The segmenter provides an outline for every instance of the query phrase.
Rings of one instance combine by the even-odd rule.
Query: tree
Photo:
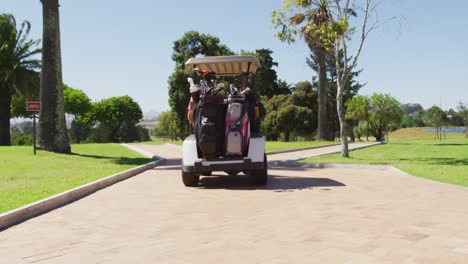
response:
[[[317,121],[317,117],[318,105],[317,100],[318,96],[317,95],[317,91],[311,91],[297,90],[290,95],[289,96],[289,101],[294,105],[305,107],[312,110],[314,114],[313,119]],[[313,127],[317,128],[317,124]]]
[[[304,107],[299,106],[291,104],[288,101],[287,105],[283,105],[283,107],[276,112],[276,116],[277,128],[284,136],[285,141],[291,141],[291,135],[303,135],[308,132],[310,135],[310,130],[313,125],[308,117],[312,116],[312,111]]]
[[[370,134],[368,123],[367,121],[359,121],[357,125],[353,127],[353,132],[359,141],[362,136],[366,136],[368,142],[368,136],[369,138]]]
[[[281,27],[282,31],[279,33],[279,37],[288,40],[294,34],[299,32],[306,36],[327,51],[333,51],[335,57],[336,73],[336,83],[337,87],[336,100],[337,112],[340,124],[340,134],[342,150],[341,153],[345,158],[349,156],[347,132],[347,125],[344,113],[344,100],[343,95],[350,75],[356,67],[365,41],[368,35],[375,27],[375,23],[369,27],[368,23],[370,15],[376,7],[373,0],[363,0],[363,6],[358,6],[361,1],[339,0],[323,0],[319,1],[307,0],[284,0],[283,9],[273,14],[275,27]],[[360,38],[357,43],[357,49],[353,56],[348,50],[348,41],[352,39],[353,33],[357,32],[356,28],[350,26],[350,17],[357,17],[357,10],[363,10],[362,15],[362,22],[359,30]],[[306,12],[300,12],[289,18],[286,14],[295,7],[298,11],[306,10]],[[306,9],[313,5],[318,6],[318,14]],[[320,69],[325,66],[323,58],[314,58],[317,62],[321,64]],[[287,27],[292,23],[303,26],[292,30]],[[325,74],[319,74],[319,82],[324,81]],[[342,65],[339,56],[342,51],[344,63]],[[319,109],[319,120],[322,118]],[[315,52],[312,53],[317,56]]]
[[[460,101],[457,107],[459,112],[459,115],[463,117],[465,129],[464,128],[465,134],[465,138],[467,138],[468,136],[468,107],[466,106],[461,102]]]
[[[286,81],[279,79],[277,82],[279,93],[277,94],[290,94],[292,92],[294,88],[292,84],[286,82]]]
[[[297,83],[291,88],[292,92],[301,91],[308,92],[312,92],[313,88],[312,83],[308,81],[302,81]]]
[[[413,127],[422,127],[425,125],[423,119],[422,114],[418,112],[415,113],[411,115],[405,115],[403,118],[401,125],[402,128]],[[403,107],[404,109],[404,104]]]
[[[285,141],[289,141],[291,132],[292,132],[297,120],[296,119],[297,109],[299,107],[290,104],[286,106],[279,109],[277,116],[278,124],[280,129],[284,135],[284,139]]]
[[[142,119],[143,115],[140,107],[130,96],[121,96],[117,97],[113,97],[99,101],[93,105],[93,118],[108,127],[110,131],[111,140],[115,142],[125,141],[129,141],[128,133],[129,127],[133,127]]]
[[[36,89],[38,89],[39,79],[39,74],[34,71],[40,67],[40,61],[33,57],[42,51],[37,47],[39,44],[39,40],[29,40],[28,35],[31,27],[29,21],[23,21],[18,29],[15,18],[10,14],[4,14],[0,16],[0,145],[11,145],[10,138],[10,119],[12,115],[11,109],[12,105],[12,100],[18,101],[32,96]],[[14,103],[13,108],[18,112],[22,112],[19,106]]]
[[[340,127],[340,122],[338,116],[336,105],[337,84],[336,83],[337,78],[336,73],[336,60],[334,54],[329,54],[326,65],[327,69],[328,91],[328,116],[327,118],[328,122],[327,126],[329,130],[330,135],[329,139],[336,139],[336,131],[339,135]],[[359,91],[365,84],[360,83],[356,80],[362,71],[363,70],[356,70],[351,72],[350,76],[344,88],[343,98],[343,102],[346,106],[347,101],[357,95]],[[313,69],[317,72],[318,66],[314,59],[313,55],[311,55],[311,59],[307,59],[307,64]],[[353,141],[353,126],[358,124],[353,120],[349,120],[349,129],[351,138]],[[342,50],[339,54],[340,65],[344,65],[344,56]],[[313,87],[318,89],[318,83],[314,77],[313,80]]]
[[[64,84],[64,102],[65,112],[69,114],[74,115],[69,132],[70,141],[74,143],[79,143],[83,141],[88,138],[92,130],[94,123],[91,117],[92,113],[92,104],[90,99],[82,90],[76,89]]]
[[[280,109],[286,105],[289,97],[286,95],[276,95],[271,98],[265,101],[264,107],[265,105],[266,115],[261,123],[262,131],[267,140],[278,140],[281,134],[281,130],[280,126],[278,122],[278,113],[279,109]]]
[[[261,96],[265,96],[270,99],[273,95],[280,94],[286,94],[290,92],[289,89],[284,89],[284,87],[279,88],[278,83],[277,74],[273,67],[277,67],[278,63],[273,60],[272,55],[273,51],[269,49],[258,49],[253,52],[240,51],[242,55],[252,55],[259,59],[260,65],[257,69],[255,73],[250,75],[250,86],[257,95]]]
[[[180,39],[175,41],[173,47],[173,53],[172,58],[176,63],[174,72],[173,72],[168,81],[169,87],[169,104],[175,116],[175,120],[177,124],[177,131],[176,138],[182,138],[189,134],[189,124],[186,119],[187,111],[187,106],[190,99],[190,95],[188,87],[187,77],[192,76],[196,81],[197,77],[193,73],[185,69],[185,62],[190,58],[199,55],[210,56],[231,55],[235,54],[226,46],[221,44],[219,38],[194,31],[189,31],[183,35]]]
[[[261,124],[262,129],[262,133],[265,137],[266,139],[271,141],[271,140],[275,141],[279,138],[281,133],[278,122],[278,112],[276,111],[272,111],[267,113]]]
[[[366,96],[356,96],[347,102],[346,107],[347,110],[345,115],[347,119],[357,120],[362,121],[366,120],[368,117],[370,106],[369,98]]]
[[[404,113],[400,103],[394,98],[388,94],[382,94],[374,93],[369,99],[369,112],[368,121],[370,128],[371,132],[377,141],[383,141],[385,134],[389,132],[393,128],[399,127]]]
[[[296,0],[284,0],[281,8],[273,11],[272,16],[274,27],[281,29],[276,35],[282,42],[293,43],[298,36],[304,39],[313,55],[318,67],[317,71],[319,87],[318,92],[318,100],[319,104],[318,115],[318,132],[317,137],[319,140],[330,139],[330,134],[327,125],[327,100],[327,83],[326,60],[330,52],[331,42],[329,38],[324,35],[323,30],[328,29],[333,20],[329,8],[329,4],[327,0],[310,1]]]
[[[369,98],[366,96],[356,96],[347,101],[346,104],[346,111],[345,118],[353,121],[359,125],[360,121],[367,121],[367,120],[369,116],[370,107]],[[362,128],[359,128],[359,132],[362,132]],[[366,127],[368,124],[368,122],[366,122]],[[369,130],[368,126],[366,130]]]
[[[432,124],[434,128],[434,133],[436,141],[438,139],[442,140],[442,126],[448,121],[447,116],[447,115],[443,110],[436,106],[434,106],[428,109],[427,109],[424,115],[424,117],[426,121],[426,123]]]
[[[370,97],[364,96],[356,96],[349,101],[346,106],[346,118],[358,121],[367,121],[370,131],[376,139],[378,141],[383,141],[385,134],[389,132],[394,127],[399,127],[404,112],[399,102],[391,96],[387,94],[374,94]]]
[[[76,117],[82,116],[90,111],[92,106],[90,98],[81,90],[72,88],[64,83],[64,92],[63,90],[65,112],[73,115]]]
[[[71,125],[69,132],[70,139],[72,143],[76,143],[78,144],[87,139],[88,139],[92,131],[92,127],[95,123],[87,121],[81,119],[75,118],[76,119],[72,120]]]
[[[262,123],[262,129],[263,133],[268,140],[278,140],[282,134],[284,140],[288,141],[292,139],[296,139],[299,136],[310,139],[313,135],[310,131],[315,131],[317,127],[317,97],[316,92],[309,90],[298,89],[290,95],[276,95],[266,101],[265,106],[267,113]]]
[[[70,153],[71,149],[66,127],[63,90],[60,34],[59,11],[59,5],[58,0],[42,0],[43,10],[43,42],[42,65],[40,89],[40,95],[42,107],[40,112],[39,125],[39,143],[42,148],[46,150],[62,153]]]
[[[196,31],[190,31],[185,33],[182,37],[174,42],[172,59],[176,62],[176,66],[180,66],[184,67],[185,62],[190,58],[198,55],[211,56],[231,55],[235,54],[225,45],[221,44],[219,38],[213,36],[208,34],[203,34]]]
[[[368,35],[375,27],[375,23],[369,27],[368,24],[370,13],[377,7],[373,0],[363,0],[363,6],[359,7],[357,1],[343,0],[333,0],[333,11],[336,15],[335,20],[327,28],[323,30],[325,37],[331,38],[334,48],[336,71],[337,94],[336,95],[337,111],[340,123],[340,133],[342,149],[341,153],[344,158],[349,156],[347,132],[347,125],[344,112],[344,102],[343,97],[346,85],[351,74],[356,67],[365,41]],[[357,49],[353,56],[348,50],[348,41],[352,40],[352,35],[358,31],[360,35],[357,45]],[[355,27],[350,26],[350,18],[357,16],[357,9],[363,9],[361,24],[359,32]],[[340,51],[343,55],[344,63],[340,63]]]
[[[424,112],[424,110],[422,106],[420,104],[416,103],[406,103],[408,104],[403,104],[402,106],[404,110],[407,115],[411,115],[411,116],[418,113],[420,114]]]
[[[169,111],[165,111],[159,115],[157,122],[157,125],[155,129],[157,132],[157,136],[169,138],[172,140],[176,140],[177,126],[175,118],[174,120],[174,116],[173,112]]]

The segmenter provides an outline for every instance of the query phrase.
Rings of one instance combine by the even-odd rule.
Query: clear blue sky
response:
[[[291,83],[310,79],[314,74],[304,61],[309,51],[301,41],[289,46],[274,38],[274,32],[270,25],[270,12],[281,5],[282,0],[248,0],[226,1],[215,0],[193,1],[174,0],[170,1],[148,0],[61,0],[61,22],[63,69],[64,81],[73,87],[84,90],[93,100],[119,95],[130,95],[138,101],[144,111],[168,109],[167,80],[174,67],[171,57],[173,41],[181,37],[186,31],[195,30],[216,36],[234,51],[268,48],[274,51],[273,57],[280,64],[277,69],[279,77]],[[367,84],[360,94],[389,93],[404,103],[416,102],[428,107],[441,104],[444,109],[455,108],[459,101],[468,102],[468,1],[462,0],[434,1],[388,0],[380,7],[379,14],[382,18],[397,16],[398,20],[388,24],[373,33],[366,44],[359,65],[364,70],[359,79]],[[32,24],[31,37],[42,38],[42,16],[40,0],[0,0],[0,13],[13,13],[18,21],[29,20]]]

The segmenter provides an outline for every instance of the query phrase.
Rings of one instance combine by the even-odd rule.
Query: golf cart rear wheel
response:
[[[193,173],[186,172],[182,171],[182,179],[185,186],[189,187],[193,187],[198,186],[200,176]]]
[[[263,169],[254,171],[251,173],[252,181],[254,185],[266,185],[267,183],[268,178],[267,165],[267,158],[265,153],[264,156],[264,164]]]

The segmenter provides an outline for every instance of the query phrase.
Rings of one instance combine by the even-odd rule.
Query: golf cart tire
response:
[[[264,154],[264,165],[263,169],[254,171],[253,170],[251,174],[252,182],[255,185],[266,185],[268,180],[268,166],[266,154]]]
[[[182,179],[185,186],[190,187],[194,187],[198,186],[200,176],[193,173],[186,172],[182,171]]]

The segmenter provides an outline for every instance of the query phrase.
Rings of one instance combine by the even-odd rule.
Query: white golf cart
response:
[[[256,185],[263,185],[267,183],[267,161],[265,153],[265,139],[258,131],[252,132],[250,130],[249,103],[245,92],[246,82],[241,88],[230,85],[227,99],[219,92],[224,86],[216,81],[216,77],[225,77],[244,76],[245,82],[249,73],[255,73],[259,63],[258,59],[253,56],[212,56],[214,57],[192,58],[185,63],[187,68],[204,74],[198,85],[190,77],[189,80],[192,99],[196,101],[196,120],[194,132],[184,140],[182,148],[182,181],[187,186],[197,186],[201,175],[210,177],[214,171],[225,172],[230,175],[236,175],[241,172],[251,175],[252,183]]]

